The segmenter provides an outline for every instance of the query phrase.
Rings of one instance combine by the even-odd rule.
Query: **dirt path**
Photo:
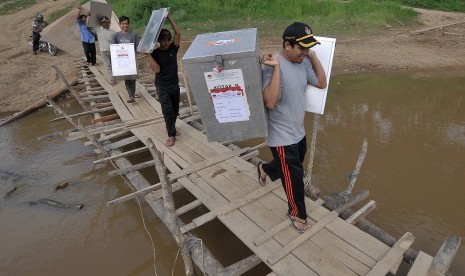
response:
[[[366,36],[343,35],[337,36],[337,45],[333,67],[333,74],[349,73],[367,70],[424,69],[447,67],[465,67],[465,23],[460,24],[415,35],[411,33],[414,29],[405,27],[400,23],[376,35]],[[60,67],[70,82],[77,78],[77,70],[74,66],[73,58],[62,51],[55,57],[43,52],[34,57],[27,42],[31,31],[33,18],[37,11],[45,14],[45,19],[53,11],[75,2],[70,0],[39,0],[37,4],[14,14],[0,17],[0,65],[0,112],[14,112],[19,111],[36,101],[44,95],[65,88],[50,66],[53,62]],[[418,10],[421,14],[419,19],[422,25],[421,29],[458,22],[465,21],[465,14]],[[260,45],[262,51],[279,52],[281,43],[278,38],[261,38]]]

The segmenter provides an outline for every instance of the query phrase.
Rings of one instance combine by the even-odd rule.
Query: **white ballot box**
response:
[[[112,18],[112,6],[109,4],[101,2],[94,1],[90,1],[90,15],[88,19],[88,27],[96,28],[101,26],[101,18],[104,16],[110,19]]]
[[[136,62],[134,44],[132,43],[126,43],[122,44],[110,44],[110,49],[112,68],[112,73],[114,77],[118,77],[121,79],[134,79],[137,75],[137,66]]]
[[[168,8],[163,8],[161,9],[152,11],[152,13],[148,23],[145,29],[142,37],[137,47],[137,51],[141,53],[150,53],[154,50],[155,42],[158,37],[168,12]]]
[[[337,40],[333,38],[319,37],[315,36],[315,39],[321,43],[311,48],[316,54],[321,63],[324,70],[326,74],[327,82],[327,87],[324,89],[320,89],[313,86],[308,85],[306,91],[306,111],[315,113],[319,114],[323,114],[329,86],[329,83],[336,41]]]
[[[256,29],[246,29],[241,30],[202,34],[196,37],[183,57],[183,61],[187,77],[204,126],[208,141],[238,141],[258,137],[265,137],[267,133],[267,122],[262,93],[262,80]]]

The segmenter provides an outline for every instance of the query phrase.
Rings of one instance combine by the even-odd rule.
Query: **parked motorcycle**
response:
[[[57,54],[58,48],[55,46],[41,39],[39,41],[39,47],[38,51],[47,51],[47,49],[49,53],[54,56]],[[30,36],[29,44],[31,45],[32,48],[33,43],[32,36]]]

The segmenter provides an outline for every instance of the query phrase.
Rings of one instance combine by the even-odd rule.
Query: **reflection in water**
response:
[[[320,129],[318,133],[313,179],[322,189],[324,193],[342,190],[348,183],[343,177],[354,168],[364,137],[368,139],[368,152],[354,191],[369,190],[371,199],[377,201],[378,207],[368,218],[398,238],[407,231],[412,232],[417,239],[413,246],[434,256],[447,235],[465,236],[465,217],[460,206],[465,189],[462,184],[465,177],[465,106],[463,88],[465,84],[464,71],[458,72],[434,72],[371,74],[336,77],[332,79],[325,112],[320,118]],[[456,275],[465,275],[465,265],[462,261],[465,257],[464,246],[462,245],[451,268]],[[311,133],[312,114],[307,117],[307,134]]]
[[[464,71],[452,72],[429,72],[368,74],[332,77],[324,116],[319,116],[319,128],[316,145],[313,182],[319,186],[324,194],[344,189],[348,183],[346,175],[353,170],[364,138],[368,139],[368,151],[353,193],[367,189],[379,206],[368,218],[398,238],[409,230],[417,238],[413,246],[434,256],[447,234],[465,236],[465,217],[460,206],[465,189],[462,183],[465,178],[465,106],[463,92],[465,86]],[[0,129],[0,234],[0,271],[6,275],[130,275],[153,275],[153,251],[141,221],[139,209],[133,201],[109,209],[105,202],[131,192],[119,177],[109,178],[107,172],[113,168],[107,165],[94,166],[92,162],[98,158],[91,147],[84,147],[82,141],[66,141],[66,132],[71,126],[66,122],[48,123],[55,116],[50,109],[45,109]],[[170,275],[178,249],[169,232],[154,215],[149,206],[145,204],[141,208],[155,243],[158,275]],[[210,223],[196,232],[223,261],[230,264],[252,253],[237,245],[237,240],[218,223]],[[53,209],[42,206],[28,206],[28,201],[46,198],[65,203],[85,204],[81,211]],[[456,275],[465,275],[465,248],[463,242],[450,271]],[[69,181],[69,187],[55,192],[55,184],[65,180]],[[182,261],[178,259],[174,275],[183,274]],[[307,134],[311,133],[312,115],[307,114]],[[260,156],[268,161],[271,157],[268,149],[263,149]],[[199,215],[198,210],[184,215],[187,220]],[[2,196],[14,187],[18,188],[8,199]],[[190,196],[178,191],[178,202]],[[81,109],[72,104],[70,113],[77,113]],[[61,131],[63,135],[46,136]]]

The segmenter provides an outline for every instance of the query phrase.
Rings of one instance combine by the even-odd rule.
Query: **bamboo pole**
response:
[[[100,144],[93,135],[89,133],[85,127],[78,121],[78,123],[75,123],[71,117],[65,112],[60,108],[51,100],[46,96],[45,95],[45,100],[50,104],[51,104],[54,109],[61,115],[65,117],[73,126],[81,130],[90,141],[92,141],[93,145],[100,150],[101,153],[104,153],[108,155],[108,153]]]
[[[55,70],[57,74],[60,78],[67,88],[76,99],[87,112],[89,109],[87,105],[85,105],[81,98],[77,95],[77,93],[69,84],[67,80],[57,65],[53,64],[52,66]]]
[[[336,203],[339,205],[343,204],[348,201],[352,193],[352,190],[354,186],[360,171],[360,169],[364,161],[367,151],[367,140],[365,137],[363,144],[362,143],[362,148],[360,153],[354,170],[352,174],[351,180],[347,188],[336,196]]]
[[[161,154],[156,148],[151,138],[148,138],[146,143],[156,165],[156,171],[160,180],[163,191],[163,195],[164,205],[166,212],[166,217],[168,222],[168,226],[174,237],[177,243],[181,248],[181,255],[183,259],[185,267],[185,271],[186,275],[194,275],[194,270],[192,262],[189,251],[186,249],[185,244],[186,241],[180,230],[175,213],[175,207],[174,202],[172,196],[172,190],[167,176],[166,167],[162,162]]]

